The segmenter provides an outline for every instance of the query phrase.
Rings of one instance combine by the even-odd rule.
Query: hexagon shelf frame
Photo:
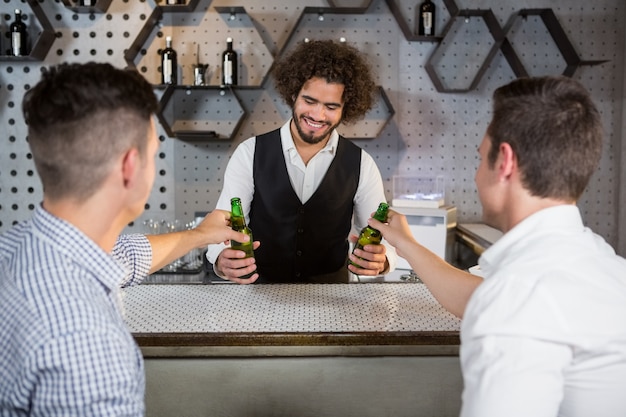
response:
[[[184,85],[162,86],[165,90],[161,98],[161,106],[159,119],[169,136],[191,141],[208,140],[220,140],[233,137],[245,116],[245,112],[235,90],[240,89],[259,89],[267,77],[274,60],[247,13],[243,7],[215,7],[215,11],[221,15],[226,14],[225,23],[230,26],[242,25],[258,35],[258,40],[247,43],[248,51],[239,59],[248,60],[248,68],[261,69],[255,73],[248,72],[248,84],[229,87],[221,86],[215,82],[205,86],[188,86]],[[156,61],[159,54],[154,45],[155,39],[163,35],[159,27],[166,7],[156,7],[133,43],[126,53],[125,58],[128,65],[138,68],[144,74],[150,68],[159,66],[155,60],[152,65],[141,65],[141,59],[152,52]],[[200,112],[190,109],[185,95],[194,95],[194,102],[205,107],[210,104],[216,106],[212,111],[204,107]],[[228,102],[236,106],[228,112],[233,118],[223,120],[224,103]],[[219,74],[214,73],[213,78],[219,78]],[[182,59],[179,51],[179,65]],[[191,2],[186,6],[195,7]],[[185,21],[184,17],[176,20]],[[185,96],[179,92],[184,90]],[[143,48],[148,43],[148,49]],[[216,121],[210,118],[216,116]],[[231,15],[236,17],[231,20]],[[204,95],[203,99],[197,98]],[[153,82],[156,86],[159,82]]]
[[[435,49],[425,65],[425,69],[438,92],[465,92],[473,90],[479,82],[505,39],[503,31],[491,9],[484,10],[462,10],[457,15],[452,18],[444,30],[443,40]],[[438,72],[441,68],[446,66],[438,59],[445,53],[448,46],[447,41],[457,34],[452,30],[460,21],[461,24],[477,17],[482,19],[489,32],[490,36],[493,38],[493,42],[484,58],[481,57],[482,63],[477,69],[468,86],[461,88],[454,88],[444,85],[443,79]],[[439,68],[434,62],[440,63]]]
[[[409,20],[400,6],[402,3],[406,5],[407,1],[397,0],[386,0],[386,3],[404,35],[405,39],[408,41],[437,42],[442,40],[443,36],[420,36],[416,34],[416,30],[412,30],[409,24]],[[454,0],[443,0],[444,7],[446,8],[451,20],[457,15],[459,10]],[[416,7],[419,7],[419,1],[416,1]]]
[[[241,102],[234,89],[230,87],[211,86],[207,87],[191,86],[179,86],[171,85],[166,87],[160,101],[160,108],[157,115],[161,124],[169,136],[188,141],[205,141],[230,139],[238,130],[245,116],[245,112]]]
[[[93,6],[80,6],[79,1],[73,0],[62,0],[65,7],[77,13],[106,13],[112,1],[113,0],[97,0]]]
[[[546,8],[541,9],[521,9],[510,17],[504,29],[505,35],[505,41],[501,47],[510,64],[512,60],[508,58],[513,56],[518,60],[518,64],[511,64],[516,75],[519,77],[528,76],[529,74],[521,61],[513,51],[513,46],[510,41],[509,36],[515,25],[520,18],[525,20],[529,16],[538,16],[545,26],[565,62],[565,68],[561,74],[571,77],[579,66],[588,65],[596,65],[608,62],[608,60],[582,60],[577,53],[558,20],[552,9]]]
[[[46,56],[53,44],[55,37],[55,33],[52,26],[37,0],[27,0],[26,2],[30,8],[34,16],[34,21],[30,24],[28,24],[29,36],[34,40],[28,56],[22,57],[18,57],[0,54],[0,61],[42,61]],[[32,35],[34,30],[38,31],[37,36],[33,37]]]
[[[339,129],[346,138],[353,140],[367,140],[377,138],[395,115],[395,111],[385,91],[382,87],[378,86],[374,106],[363,118],[351,125],[344,125]],[[305,7],[284,44],[279,54],[281,57],[292,45],[294,36],[298,29],[301,25],[306,15],[315,14],[319,15],[318,20],[323,21],[324,15],[342,14],[365,14],[372,2],[362,7],[336,7],[329,0],[330,7]],[[371,127],[375,126],[375,130]]]
[[[199,0],[189,0],[183,4],[170,5],[166,4],[165,0],[157,0],[157,7],[161,9],[164,13],[168,13],[173,12],[171,13],[188,12],[193,12],[198,4]],[[165,4],[160,4],[164,2]]]

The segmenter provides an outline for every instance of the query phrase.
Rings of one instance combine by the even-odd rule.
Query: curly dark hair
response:
[[[342,122],[351,123],[363,117],[373,106],[375,85],[369,64],[361,52],[355,48],[344,43],[331,40],[314,40],[299,43],[293,51],[276,62],[273,72],[273,76],[276,82],[276,89],[283,99],[292,108],[295,100],[304,84],[310,79],[316,77],[324,79],[330,83],[344,84]]]

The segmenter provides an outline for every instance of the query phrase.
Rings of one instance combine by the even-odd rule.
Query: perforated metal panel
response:
[[[128,231],[135,231],[145,218],[193,218],[195,212],[212,210],[220,193],[223,173],[234,148],[244,139],[280,126],[289,115],[289,109],[279,100],[267,72],[274,57],[304,38],[342,38],[366,52],[377,74],[377,82],[383,89],[396,113],[375,139],[355,140],[376,160],[384,179],[387,198],[392,199],[392,175],[445,175],[447,204],[457,205],[459,222],[480,222],[481,210],[473,179],[478,160],[476,150],[490,118],[491,91],[516,77],[502,53],[498,51],[475,90],[461,93],[439,93],[424,68],[439,43],[407,41],[385,0],[373,0],[365,13],[347,14],[325,14],[322,21],[316,13],[302,14],[306,6],[364,7],[368,2],[249,0],[244,2],[200,0],[194,13],[165,13],[161,25],[155,28],[134,63],[151,82],[159,82],[158,55],[164,33],[171,33],[179,53],[183,82],[188,82],[198,42],[204,62],[210,64],[210,80],[216,82],[219,57],[227,36],[232,36],[243,63],[242,78],[254,88],[237,91],[246,115],[232,139],[195,144],[167,137],[166,131],[160,126],[161,146],[155,185],[145,213]],[[113,0],[106,13],[74,13],[60,1],[44,0],[41,5],[58,35],[44,62],[0,61],[0,232],[29,216],[43,194],[27,147],[26,131],[20,109],[21,99],[26,89],[38,81],[41,66],[67,61],[107,61],[125,67],[124,55],[149,20],[155,8],[153,1]],[[623,100],[626,5],[622,0],[569,0],[565,2],[542,0],[455,0],[459,9],[491,9],[502,28],[513,14],[523,8],[552,8],[577,53],[586,60],[610,60],[602,65],[579,67],[574,74],[592,93],[602,113],[607,137],[601,165],[579,204],[586,223],[612,243],[618,244],[618,227],[626,222],[626,214],[619,204],[620,178],[626,177],[620,164],[623,144]],[[527,70],[534,75],[560,72],[564,64],[540,19],[531,17],[516,24],[508,36]],[[448,77],[464,79],[463,68],[476,65],[464,57],[466,49],[482,39],[483,34],[472,35],[476,22],[470,20],[467,27],[458,26],[460,36],[447,38],[448,54],[460,55]],[[10,0],[0,3],[0,31],[6,32],[15,7],[27,8],[21,0]],[[411,26],[418,0],[398,1]],[[231,20],[229,15],[216,12],[216,7],[243,6],[246,13]],[[434,0],[439,12],[437,23],[441,31],[450,18],[441,0]],[[379,128],[381,121],[359,125],[355,129]],[[2,36],[0,48],[6,48],[6,39]],[[621,253],[626,252],[626,243],[621,243]],[[200,102],[212,105],[203,98]]]
[[[132,333],[171,333],[241,332],[382,332],[433,331],[459,331],[460,320],[447,311],[437,302],[424,285],[412,284],[314,285],[305,284],[254,286],[218,285],[144,285],[122,290],[122,297],[128,325]]]

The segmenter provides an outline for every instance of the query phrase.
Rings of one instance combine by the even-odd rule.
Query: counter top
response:
[[[277,284],[245,285],[223,284],[201,285],[140,285],[121,290],[126,320],[131,331],[145,355],[153,356],[346,355],[458,354],[460,320],[441,307],[422,283],[368,283],[364,284]]]

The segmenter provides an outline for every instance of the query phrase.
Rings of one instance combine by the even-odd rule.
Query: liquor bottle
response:
[[[222,57],[222,85],[237,85],[238,77],[237,68],[238,70],[238,60],[237,53],[233,49],[232,45],[233,41],[230,37],[227,40],[227,49],[223,52]]]
[[[353,254],[355,249],[360,249],[362,250],[365,245],[372,244],[380,244],[382,237],[380,231],[368,225],[361,230],[360,234],[353,250]],[[388,210],[389,207],[387,203],[381,202],[378,208],[373,217],[373,218],[382,222],[386,222]],[[359,267],[360,266],[349,260],[348,262],[353,265]]]
[[[240,242],[231,240],[231,247],[232,249],[244,251],[246,255],[245,258],[254,257],[253,246],[253,239],[252,232],[249,227],[247,227],[241,204],[241,199],[237,197],[231,198],[231,218],[230,216],[231,227],[233,230],[247,234],[251,239],[247,242]],[[249,279],[256,271],[250,273],[240,277],[243,279]]]
[[[172,47],[172,39],[169,35],[166,38],[166,48],[162,50],[161,55],[162,80],[162,84],[177,84],[177,55],[176,51]]]
[[[80,6],[84,6],[88,7],[95,6],[96,0],[80,0]]]
[[[20,9],[15,9],[15,21],[10,25],[11,41],[11,54],[14,56],[28,56],[27,47],[27,32],[25,23],[22,20],[22,13]]]
[[[418,36],[435,36],[435,6],[431,0],[426,0],[420,4],[418,11]]]

